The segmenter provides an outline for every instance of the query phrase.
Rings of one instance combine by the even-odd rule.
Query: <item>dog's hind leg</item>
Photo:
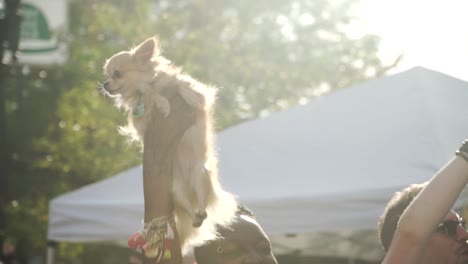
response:
[[[199,173],[201,174],[198,179],[195,183],[195,189],[197,200],[198,209],[197,209],[193,223],[194,227],[200,226],[206,218],[207,214],[206,210],[208,197],[211,193],[212,188],[210,178],[210,173],[205,167],[202,163],[196,165],[195,173]]]
[[[173,198],[177,209],[185,212],[190,215],[190,216],[193,220],[195,217],[195,210],[192,202],[190,198],[191,198],[190,191],[186,188],[185,183],[183,183],[181,179],[174,179],[173,184]]]
[[[190,203],[195,206],[191,206],[192,220],[193,227],[200,227],[207,215],[206,210],[206,198],[209,186],[206,181],[207,177],[204,165],[205,161],[206,145],[204,134],[204,124],[198,120],[196,123],[186,130],[179,144],[177,168],[178,177],[183,180],[186,188],[185,191],[190,193],[189,197],[194,200]]]
[[[195,209],[194,202],[193,200],[196,199],[200,201],[200,193],[204,191],[199,189],[199,185],[204,185],[196,182],[194,187],[197,189],[193,190],[189,190],[183,185],[187,185],[181,182],[177,180],[173,182],[173,194],[174,192],[173,198],[178,209],[184,211],[191,216],[192,222],[192,226],[196,228],[200,227],[207,216],[206,212],[205,207],[198,206],[198,210]],[[196,191],[196,197],[192,194]],[[200,204],[199,202],[195,204]]]

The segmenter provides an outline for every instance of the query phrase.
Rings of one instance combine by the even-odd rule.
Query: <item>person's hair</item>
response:
[[[421,191],[427,184],[427,182],[420,184],[413,184],[407,187],[401,191],[396,193],[395,194],[388,203],[383,213],[380,218],[379,223],[378,234],[382,245],[385,251],[387,252],[390,246],[400,218],[405,210],[413,200]]]
[[[212,262],[211,259],[212,257],[207,255],[202,252],[204,247],[210,243],[211,242],[207,242],[207,244],[199,246],[194,248],[194,255],[197,262],[198,263],[203,264],[207,264]],[[251,211],[245,206],[241,204],[238,204],[235,218],[232,223],[234,223],[239,220],[238,217],[242,215],[251,217],[251,218],[255,219],[255,216],[252,211]],[[231,229],[228,227],[222,227],[218,226],[218,232],[222,230]]]

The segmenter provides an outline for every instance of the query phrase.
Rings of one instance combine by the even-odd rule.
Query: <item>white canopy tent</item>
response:
[[[424,68],[415,68],[402,73],[377,79],[315,99],[307,104],[299,106],[233,127],[218,134],[217,142],[221,180],[226,189],[232,192],[257,215],[258,220],[271,237],[277,254],[292,252],[300,254],[325,254],[324,247],[335,256],[353,254],[357,257],[367,259],[378,259],[382,253],[376,242],[375,231],[378,219],[386,203],[395,192],[410,184],[427,180],[451,157],[468,133],[468,83]],[[89,242],[94,241],[124,241],[140,227],[143,214],[143,194],[141,165],[110,178],[55,198],[50,203],[48,239],[54,241]]]

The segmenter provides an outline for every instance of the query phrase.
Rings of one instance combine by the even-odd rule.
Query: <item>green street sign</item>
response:
[[[51,38],[49,33],[49,29],[46,18],[42,12],[36,7],[27,3],[23,3],[25,4],[21,4],[21,15],[22,17],[20,34],[22,39],[38,39],[47,40]]]
[[[30,4],[26,3],[21,5],[21,13],[22,19],[20,27],[20,38],[22,41],[26,40],[33,41],[37,40],[41,40],[45,41],[43,47],[28,48],[24,47],[20,49],[21,52],[26,53],[40,53],[54,51],[58,50],[59,47],[57,42],[51,41],[52,37],[49,31],[49,27],[45,16],[38,8]]]
[[[67,0],[21,0],[20,9],[21,20],[20,27],[20,37],[18,59],[18,64],[43,65],[53,65],[66,63],[68,56],[68,48],[65,42],[60,40],[60,37],[66,34],[68,16],[67,13]],[[7,62],[9,56],[11,59],[11,54],[6,54]]]

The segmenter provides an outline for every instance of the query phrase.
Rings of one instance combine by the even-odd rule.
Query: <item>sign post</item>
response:
[[[65,42],[66,31],[68,26],[67,19],[67,0],[0,0],[0,246],[4,244],[4,231],[6,227],[6,216],[3,209],[9,201],[8,185],[10,172],[8,167],[7,130],[6,126],[5,89],[6,69],[9,64],[38,66],[61,65],[65,64],[68,58],[68,48]],[[48,256],[48,261],[53,261],[52,257]]]
[[[20,17],[18,11],[20,3],[20,0],[7,0],[3,3],[4,7],[4,12],[0,12],[0,211],[0,246],[3,246],[5,239],[4,231],[6,227],[6,216],[4,210],[9,198],[9,191],[8,186],[9,180],[8,161],[8,157],[6,127],[5,94],[4,82],[6,74],[6,66],[4,63],[3,59],[5,51],[5,47],[9,48],[11,52],[13,61],[16,61],[16,56],[15,55],[18,47],[19,37],[19,29]]]

